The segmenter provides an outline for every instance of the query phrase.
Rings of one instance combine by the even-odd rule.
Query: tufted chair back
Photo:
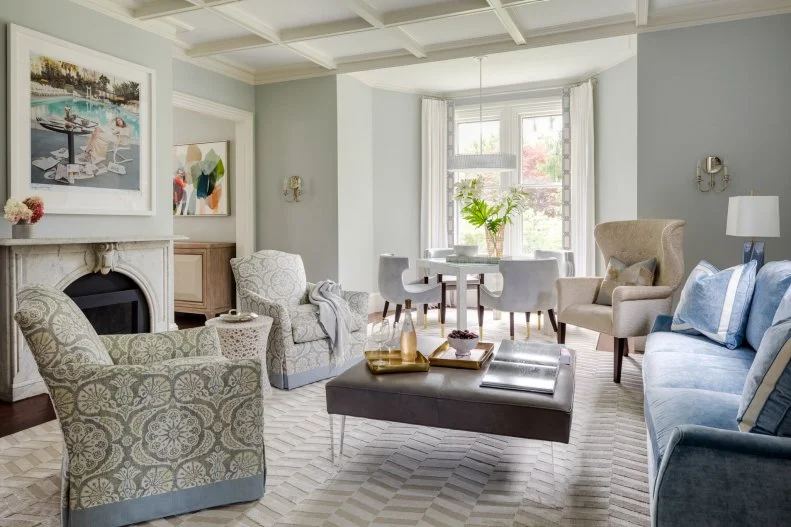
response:
[[[238,291],[252,291],[272,301],[281,302],[291,306],[307,303],[308,289],[306,275],[302,260],[299,255],[272,250],[261,250],[250,256],[232,259],[231,264]]]
[[[644,219],[636,220],[607,222],[597,225],[594,231],[595,240],[603,255],[605,266],[612,256],[629,265],[651,258],[656,258],[657,262],[654,285],[668,286],[675,290],[680,284],[684,276],[683,245],[683,234],[686,221],[669,219]]]

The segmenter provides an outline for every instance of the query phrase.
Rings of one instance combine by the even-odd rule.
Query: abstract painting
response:
[[[228,156],[228,142],[182,144],[174,147],[173,206],[173,216],[229,216],[229,204],[228,193],[229,189]]]
[[[10,108],[12,132],[12,194],[23,195],[34,193],[42,196],[48,205],[48,212],[63,214],[153,214],[152,153],[152,111],[153,71],[55,38],[12,25],[10,31],[9,59],[11,100],[19,102]]]

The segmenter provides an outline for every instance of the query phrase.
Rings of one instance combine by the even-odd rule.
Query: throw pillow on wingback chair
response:
[[[636,220],[607,222],[597,225],[594,231],[596,243],[607,263],[613,257],[627,266],[652,259],[656,260],[653,285],[620,286],[613,289],[611,306],[595,303],[604,277],[584,277],[562,278],[557,281],[558,297],[559,342],[565,342],[566,325],[569,324],[612,336],[614,353],[613,382],[620,382],[623,356],[628,355],[627,338],[642,337],[648,334],[657,316],[672,313],[674,297],[684,277],[683,236],[686,221],[674,219],[642,219]]]

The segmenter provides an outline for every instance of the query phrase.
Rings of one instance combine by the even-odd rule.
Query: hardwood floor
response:
[[[43,394],[12,403],[0,403],[0,438],[47,422],[56,418],[49,396],[47,394]]]

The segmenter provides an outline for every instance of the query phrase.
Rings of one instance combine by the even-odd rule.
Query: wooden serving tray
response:
[[[456,357],[456,353],[455,349],[451,348],[449,343],[445,340],[429,357],[429,362],[431,366],[460,368],[480,370],[485,363],[492,357],[494,348],[494,343],[484,342],[479,342],[475,349],[473,348],[469,357],[463,358]]]
[[[415,362],[404,362],[400,350],[393,350],[391,351],[364,351],[365,357],[368,368],[373,374],[402,373],[411,372],[428,372],[430,364],[428,360],[423,354],[418,351]]]

